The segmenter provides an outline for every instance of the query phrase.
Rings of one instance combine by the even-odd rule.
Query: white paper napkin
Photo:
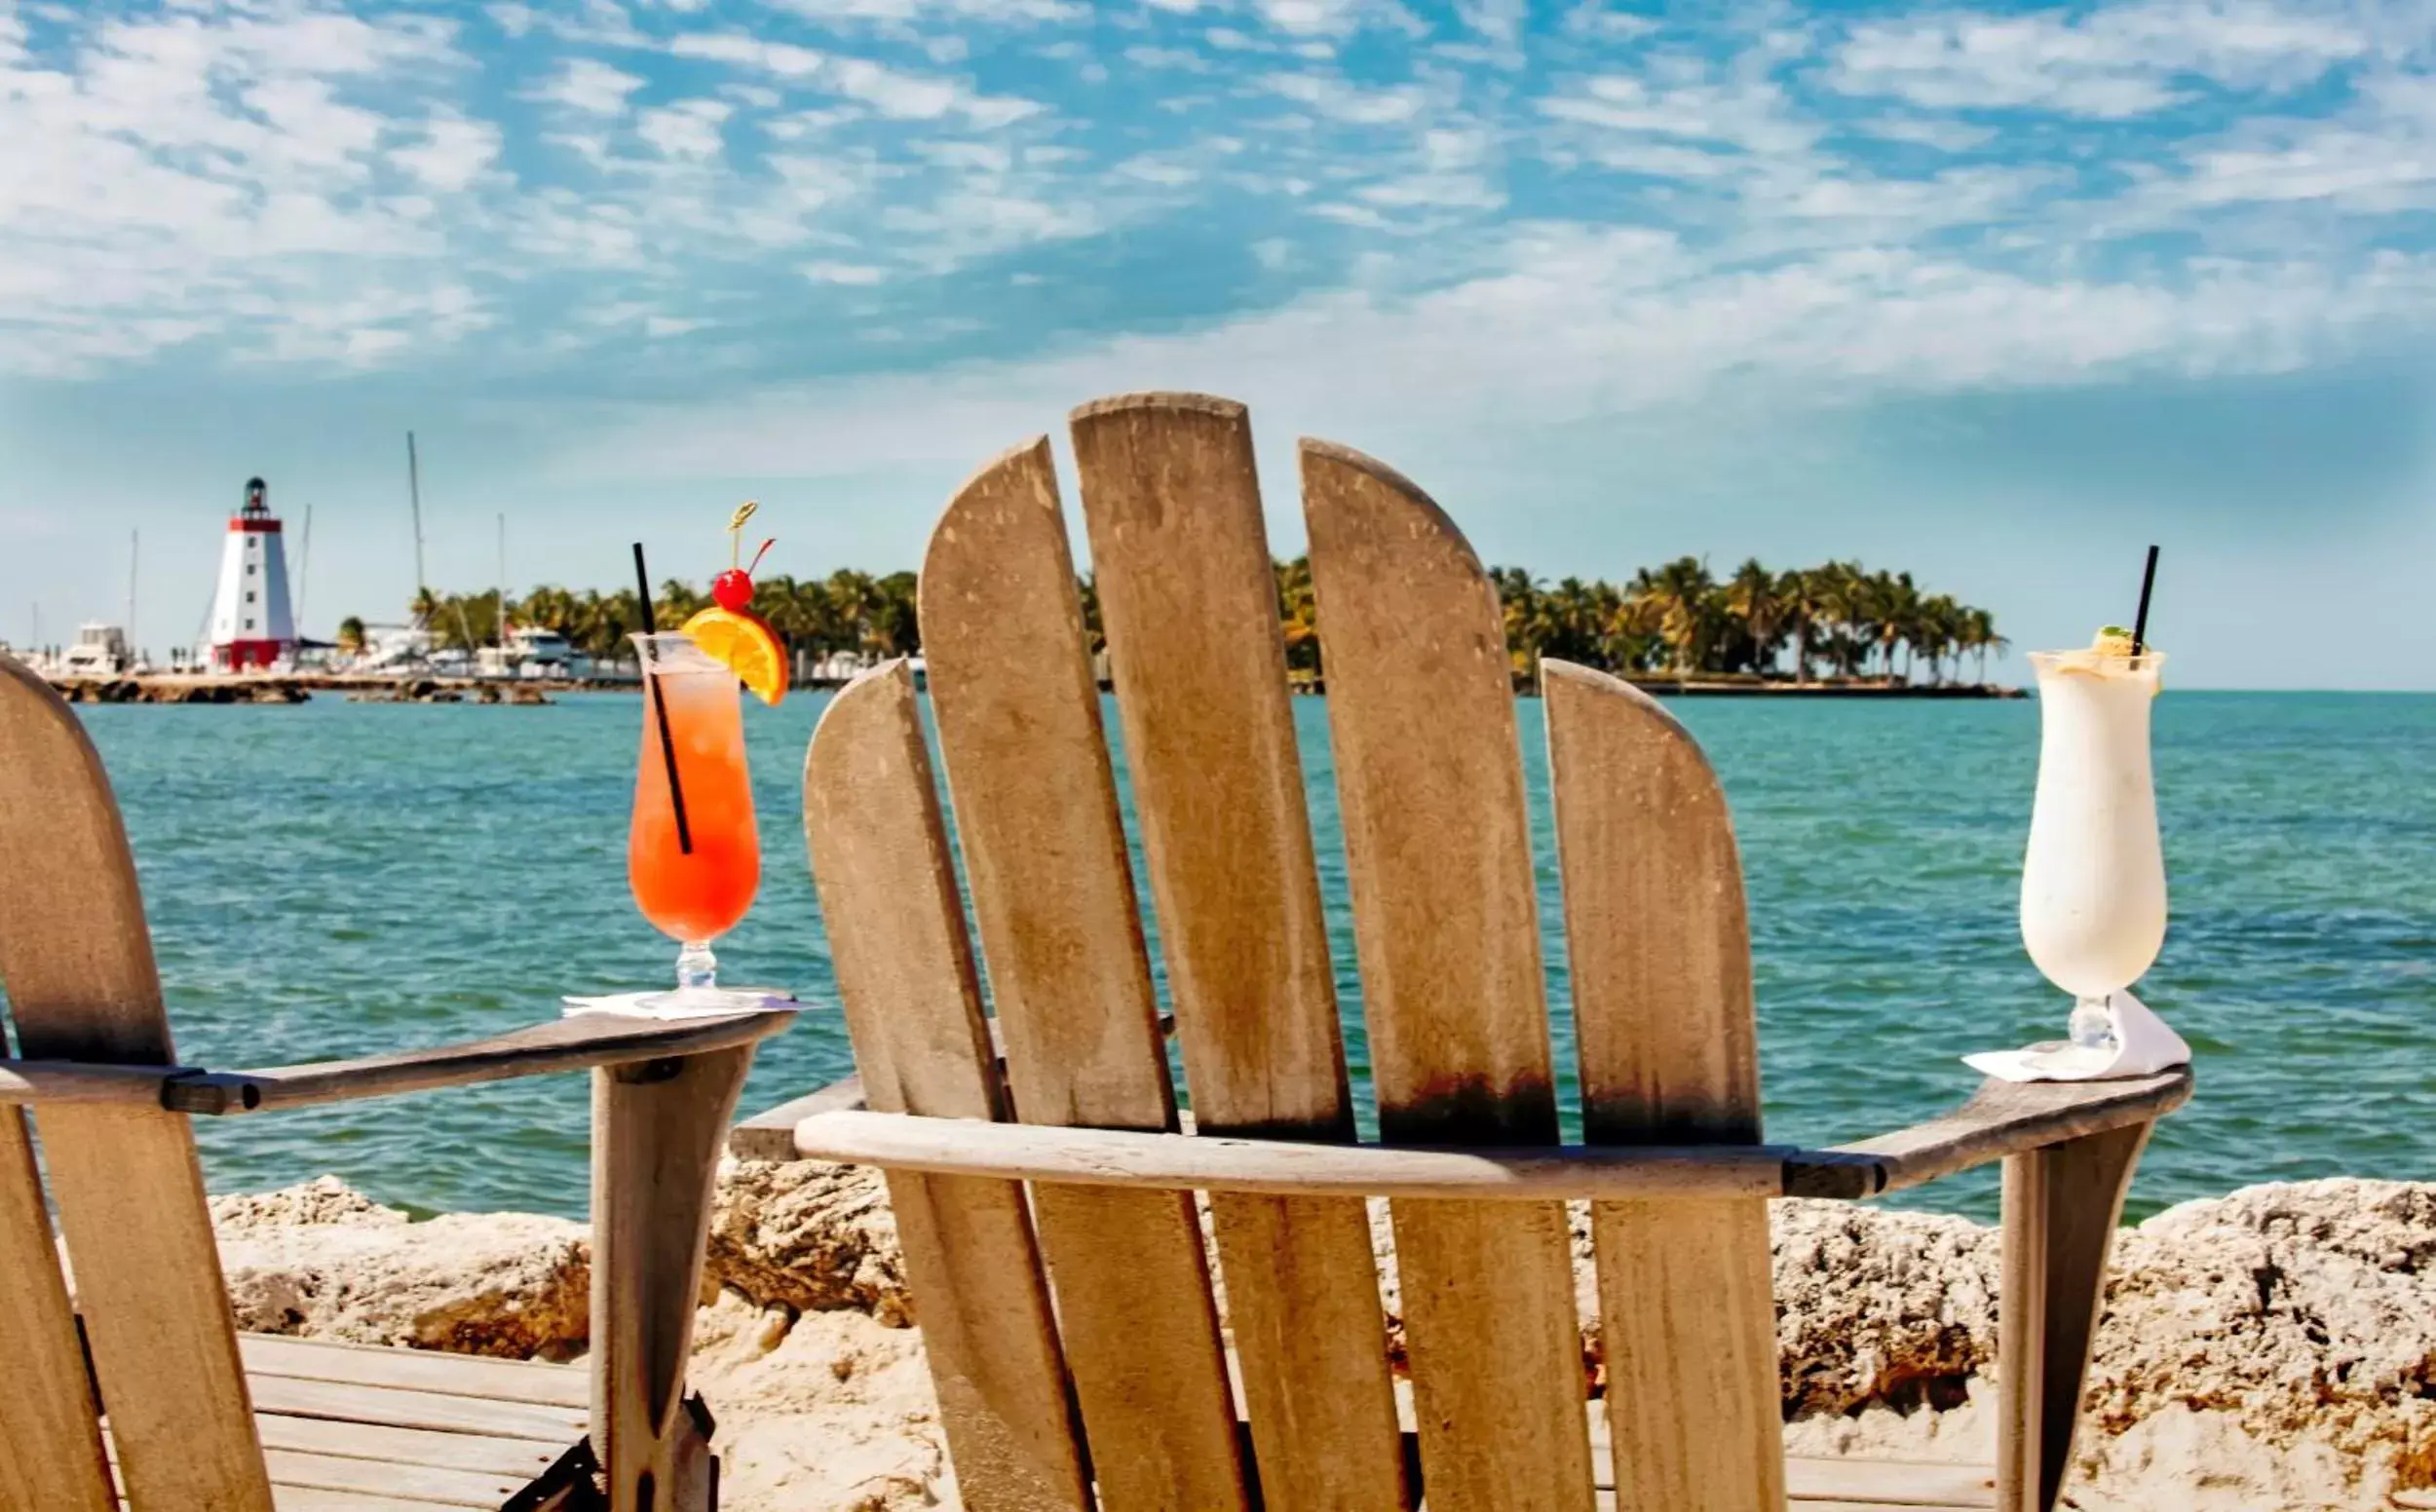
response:
[[[1963,1056],[1964,1063],[1987,1076],[2013,1082],[2116,1079],[2149,1076],[2191,1061],[2188,1042],[2127,991],[2112,994],[2109,1004],[2114,1027],[2115,1047],[2112,1052],[2079,1047],[2063,1040],[2012,1050],[1984,1052]]]
[[[800,1007],[793,995],[775,988],[714,988],[694,990],[676,989],[589,997],[568,996],[562,999],[565,1016],[592,1013],[665,1021],[726,1017],[741,1013]]]

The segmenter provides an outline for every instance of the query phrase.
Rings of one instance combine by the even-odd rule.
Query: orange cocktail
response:
[[[716,962],[708,945],[742,920],[753,900],[760,877],[760,850],[743,737],[737,674],[704,653],[685,634],[634,635],[641,659],[645,698],[635,796],[628,845],[628,879],[637,906],[650,922],[679,943],[679,995],[714,993]],[[672,796],[670,767],[677,777]]]

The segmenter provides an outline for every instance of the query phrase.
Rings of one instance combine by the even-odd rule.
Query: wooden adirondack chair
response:
[[[1043,438],[994,460],[959,491],[932,537],[919,589],[931,696],[1005,1062],[997,1066],[909,672],[901,663],[857,680],[823,714],[805,766],[807,834],[860,1077],[741,1126],[731,1148],[884,1166],[962,1495],[971,1509],[1370,1509],[1737,1512],[1784,1507],[2053,1507],[2065,1472],[2112,1227],[2151,1121],[2189,1095],[2188,1074],[2084,1086],[1990,1086],[1949,1118],[1821,1153],[1763,1145],[1744,896],[1725,799],[1693,738],[1651,699],[1597,671],[1546,662],[1544,700],[1586,1145],[1562,1148],[1507,647],[1493,587],[1456,526],[1413,483],[1348,448],[1305,440],[1301,470],[1381,1144],[1358,1145],[1245,411],[1223,399],[1151,394],[1085,406],[1072,431],[1128,769],[1197,1132],[1180,1132],[1048,444]],[[1786,1193],[1860,1198],[2003,1157],[2002,1452],[1993,1467],[1785,1462],[1766,1199]],[[1607,1385],[1589,1404],[1563,1201],[1591,1203]],[[1392,1380],[1364,1197],[1390,1198],[1411,1391]],[[1194,1191],[1206,1191],[1232,1347],[1215,1309]]]
[[[756,1043],[790,1021],[784,1012],[670,1024],[598,1018],[558,1020],[494,1040],[356,1060],[224,1074],[177,1064],[129,849],[102,765],[68,706],[23,665],[0,655],[0,975],[20,1059],[0,1060],[0,1367],[9,1378],[0,1411],[0,1512],[427,1512],[433,1507],[613,1508],[618,1512],[704,1512],[716,1504],[707,1413],[682,1395],[715,1157]],[[594,1068],[590,1370],[238,1335],[233,1326],[188,1118],[241,1115],[581,1068]],[[30,1105],[75,1283],[71,1305],[22,1107]]]

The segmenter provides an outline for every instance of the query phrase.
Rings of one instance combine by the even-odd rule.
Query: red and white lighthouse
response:
[[[244,506],[229,521],[210,622],[209,654],[216,670],[235,671],[269,666],[293,653],[296,646],[280,520],[268,511],[265,481],[257,476],[247,483]]]

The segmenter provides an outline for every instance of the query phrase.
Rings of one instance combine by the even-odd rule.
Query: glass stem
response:
[[[684,943],[677,959],[676,971],[679,990],[707,989],[715,986],[716,960],[707,941]]]
[[[2070,1023],[2070,1038],[2073,1044],[2081,1048],[2112,1050],[2116,1043],[2113,1020],[2110,1006],[2111,997],[2082,997],[2077,999]]]

